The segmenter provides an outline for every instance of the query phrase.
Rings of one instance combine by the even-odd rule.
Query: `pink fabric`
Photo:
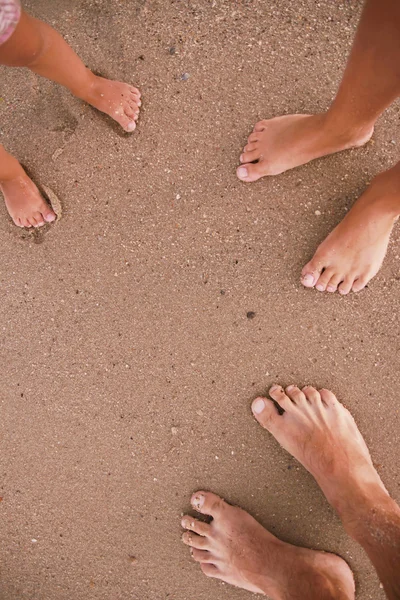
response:
[[[21,7],[20,0],[0,0],[0,45],[7,41],[14,31],[19,21],[21,14]]]

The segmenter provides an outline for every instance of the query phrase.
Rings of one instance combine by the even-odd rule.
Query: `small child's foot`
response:
[[[362,290],[380,269],[386,253],[391,232],[396,219],[400,213],[400,169],[397,165],[395,168],[378,176],[345,217],[320,245],[310,262],[306,264],[302,271],[301,282],[306,287],[314,287],[319,291],[335,292],[337,290],[343,295]]]
[[[138,89],[128,84],[103,78],[98,76],[93,75],[88,91],[80,97],[97,109],[105,113],[115,120],[125,131],[130,132],[134,131],[139,114],[139,109],[141,105],[141,95]]]
[[[311,115],[294,114],[261,121],[256,124],[240,157],[241,166],[237,168],[237,177],[244,182],[252,182],[264,176],[278,175],[289,169],[297,167],[317,158],[340,151],[365,144],[372,137],[373,129],[370,125],[355,130],[343,132],[330,121],[325,114]]]
[[[22,227],[39,227],[56,220],[56,215],[41,195],[37,187],[24,171],[20,165],[20,172],[10,179],[0,181],[0,189],[3,194],[7,209],[15,225]]]
[[[252,517],[240,508],[229,505],[213,493],[200,491],[192,496],[192,507],[201,513],[212,517],[211,523],[206,523],[187,515],[183,517],[181,524],[187,530],[183,535],[183,542],[190,546],[193,559],[199,563],[204,574],[249,591],[266,595],[274,600],[289,598],[293,600],[354,600],[354,583],[352,574],[346,563],[336,555],[293,546],[278,539],[265,529]]]

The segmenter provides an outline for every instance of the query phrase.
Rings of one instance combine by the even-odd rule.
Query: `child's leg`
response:
[[[17,160],[12,155],[8,154],[2,145],[0,145],[0,189],[4,196],[7,209],[15,224],[21,227],[37,227],[55,220],[55,215],[43,198],[35,185],[27,175]]]
[[[107,114],[120,124],[128,133],[135,129],[141,103],[140,98],[140,93],[136,88],[124,83],[108,80],[94,75],[82,62],[72,49],[58,33],[48,25],[23,12],[13,35],[0,47],[0,63],[9,66],[27,67],[36,73],[59,83],[66,87],[76,96],[86,101],[99,110]]]

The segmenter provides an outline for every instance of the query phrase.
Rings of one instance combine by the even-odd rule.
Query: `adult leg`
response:
[[[265,175],[276,175],[286,170],[303,164],[321,156],[363,144],[368,141],[372,134],[375,122],[379,116],[400,94],[400,3],[396,0],[367,0],[358,28],[346,69],[336,98],[326,113],[315,115],[290,115],[262,121],[256,125],[240,158],[242,166],[237,168],[237,174],[240,179],[247,182],[254,181]]]
[[[260,424],[270,432],[284,448],[298,460],[315,478],[328,500],[338,513],[346,530],[366,551],[374,566],[390,600],[400,600],[400,508],[389,495],[373,465],[368,449],[351,415],[330,391],[323,389],[319,391],[309,386],[301,390],[295,386],[290,386],[284,391],[280,386],[274,386],[269,393],[271,397],[283,410],[283,414],[279,414],[275,404],[267,398],[257,398],[252,405],[253,413]]]

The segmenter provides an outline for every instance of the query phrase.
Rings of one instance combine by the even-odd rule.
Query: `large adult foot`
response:
[[[336,555],[293,546],[278,539],[261,526],[254,518],[240,508],[229,505],[216,495],[201,490],[192,496],[191,503],[195,510],[213,518],[209,524],[189,516],[183,517],[181,524],[187,530],[182,536],[183,542],[190,546],[193,558],[199,563],[204,574],[252,592],[268,595],[274,600],[289,598],[293,600],[336,600],[354,599],[354,583],[352,574],[346,563]]]
[[[136,124],[139,114],[139,109],[141,105],[141,95],[138,89],[128,84],[103,78],[90,73],[88,89],[78,96],[99,110],[105,113],[115,120],[126,132],[131,132],[136,128]]]
[[[240,157],[241,166],[237,168],[237,177],[244,182],[253,182],[264,176],[278,175],[289,169],[297,167],[317,158],[354,147],[363,146],[371,137],[374,129],[370,125],[350,131],[342,132],[328,114],[310,115],[294,114],[261,121],[256,124]]]
[[[252,402],[252,411],[258,422],[274,436],[280,444],[304,466],[314,477],[328,500],[338,512],[349,534],[377,504],[381,498],[389,498],[387,491],[374,467],[367,447],[351,414],[336,398],[333,393],[325,389],[318,390],[309,386],[302,389],[292,385],[283,390],[280,386],[273,386],[268,393],[275,402],[265,398],[258,398]],[[278,412],[276,404],[283,410],[283,415]]]
[[[397,164],[396,167],[376,177],[367,190],[358,200],[343,220],[328,236],[318,248],[310,262],[306,264],[302,271],[301,282],[306,287],[314,287],[320,291],[334,292],[338,290],[340,294],[348,294],[351,290],[357,292],[363,289],[379,270],[385,257],[391,232],[394,224],[400,213],[400,169]]]
[[[10,178],[0,181],[0,189],[3,194],[7,209],[15,225],[22,227],[39,227],[56,219],[56,215],[44,199],[36,186],[23,169],[15,158],[15,172],[10,174]]]

